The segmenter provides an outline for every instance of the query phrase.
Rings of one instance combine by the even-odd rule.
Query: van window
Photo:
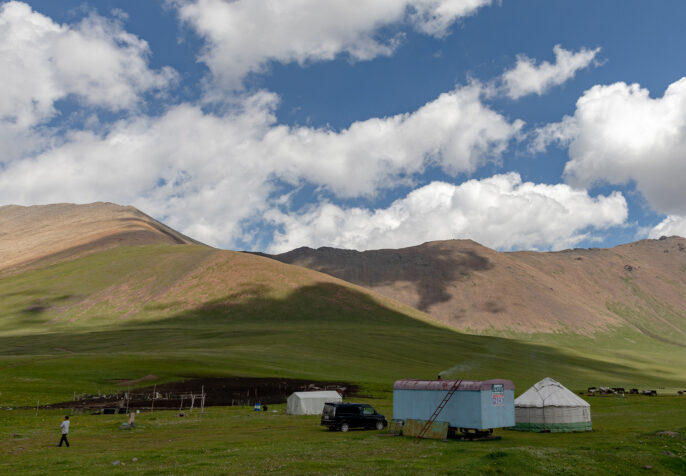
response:
[[[342,415],[351,415],[358,414],[361,412],[360,411],[359,407],[353,407],[355,406],[350,407],[342,406],[343,407],[338,407],[337,412],[337,414]]]
[[[362,414],[365,415],[373,415],[375,412],[373,408],[371,407],[363,407],[362,410]]]

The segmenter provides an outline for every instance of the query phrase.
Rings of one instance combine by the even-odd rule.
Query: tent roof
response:
[[[320,399],[327,398],[340,400],[341,398],[340,394],[335,391],[311,391],[309,392],[295,392],[290,396],[296,396],[302,399]]]
[[[561,384],[551,378],[545,378],[534,385],[521,395],[515,399],[515,407],[542,407],[546,406],[565,407],[591,407],[588,403],[576,395]]]

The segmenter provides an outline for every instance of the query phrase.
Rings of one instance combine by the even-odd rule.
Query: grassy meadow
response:
[[[594,431],[586,433],[544,434],[497,430],[500,440],[475,442],[422,440],[418,442],[412,438],[388,436],[376,431],[329,432],[319,425],[318,417],[285,415],[283,404],[270,407],[273,411],[256,413],[247,407],[209,407],[202,416],[197,412],[182,418],[170,411],[138,414],[136,430],[120,430],[119,425],[127,419],[124,415],[72,415],[71,448],[57,448],[62,411],[25,411],[4,412],[0,421],[0,474],[128,474],[442,474],[589,474],[596,473],[624,475],[649,474],[686,474],[686,400],[675,397],[595,397],[591,400]],[[391,414],[391,399],[365,400],[387,416]],[[678,431],[679,435],[666,434],[662,431]]]
[[[0,462],[0,473],[33,474],[45,472],[91,474],[97,471],[141,472],[145,474],[308,473],[364,474],[372,472],[404,474],[433,473],[585,474],[602,469],[612,475],[643,472],[646,464],[659,474],[685,474],[686,397],[666,396],[686,388],[686,350],[625,328],[601,335],[548,334],[487,336],[463,334],[432,323],[426,315],[333,278],[252,255],[218,251],[199,246],[142,246],[120,248],[36,270],[0,278]],[[126,390],[116,382],[154,375],[145,385],[194,377],[253,376],[345,381],[357,384],[379,410],[391,418],[392,382],[400,378],[433,378],[443,370],[450,376],[475,379],[506,378],[515,381],[518,395],[543,377],[551,376],[575,391],[596,385],[659,389],[661,397],[591,398],[594,432],[586,434],[530,434],[500,430],[500,442],[437,442],[382,436],[377,432],[329,433],[319,427],[316,418],[287,416],[280,405],[277,413],[255,414],[245,407],[206,409],[205,415],[180,418],[169,411],[140,414],[136,431],[118,430],[124,416],[73,416],[72,449],[56,449],[61,412],[5,409],[71,400],[73,393],[94,393]],[[677,438],[655,434],[664,430],[681,432]]]

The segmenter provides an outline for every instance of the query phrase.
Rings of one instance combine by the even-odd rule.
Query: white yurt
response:
[[[297,415],[312,415],[321,414],[325,403],[338,403],[342,402],[342,397],[337,391],[311,391],[309,392],[295,392],[288,397],[287,402],[287,413]]]
[[[550,378],[545,378],[534,385],[521,395],[515,399],[515,429],[525,431],[548,432],[563,432],[592,431],[590,409],[590,404],[585,401],[558,382]]]

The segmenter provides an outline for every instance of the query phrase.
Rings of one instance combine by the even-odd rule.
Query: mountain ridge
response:
[[[149,244],[202,244],[178,232],[131,206],[123,206],[106,202],[96,202],[88,204],[72,204],[66,203],[28,206],[12,205],[0,206],[0,275],[12,273],[76,258],[118,246]]]
[[[280,261],[314,269],[362,286],[426,312],[448,325],[461,330],[484,333],[513,332],[571,332],[589,334],[627,325],[668,338],[686,337],[686,242],[682,237],[664,237],[658,240],[643,240],[610,248],[573,249],[554,252],[519,251],[513,252],[498,252],[470,240],[450,240],[429,242],[408,248],[359,251],[323,247],[318,249],[303,247],[277,255],[266,255]]]
[[[465,332],[496,335],[503,334],[565,333],[587,335],[628,327],[662,341],[682,346],[686,338],[686,240],[680,237],[664,237],[658,240],[643,240],[606,249],[594,248],[544,252],[527,251],[499,252],[483,246],[472,240],[433,241],[407,248],[362,251],[303,247],[278,255],[251,253],[332,276],[430,316],[444,325]],[[185,254],[183,269],[196,269],[200,260],[208,259],[220,250],[205,246],[157,221],[135,208],[99,202],[86,205],[60,204],[25,207],[13,205],[0,207],[0,277],[75,259],[122,246],[151,245],[195,245],[199,250]],[[221,287],[221,276],[214,276],[197,286]],[[279,279],[288,279],[289,271],[282,271]],[[138,298],[125,292],[126,300]],[[134,307],[126,311],[126,315],[136,312]],[[245,262],[246,269],[255,264]],[[167,273],[161,266],[158,273]]]
[[[15,247],[20,227],[40,250],[40,234],[60,238],[66,254],[29,261],[28,268],[0,275],[0,362],[4,401],[27,402],[70,399],[75,388],[94,392],[113,387],[124,378],[131,380],[153,373],[165,381],[182,380],[190,376],[289,376],[293,378],[333,378],[384,388],[397,378],[433,378],[441,370],[474,380],[503,375],[529,386],[544,375],[562,375],[580,388],[601,382],[622,386],[644,384],[680,387],[684,376],[683,315],[682,238],[632,244],[608,254],[598,250],[578,250],[549,254],[531,252],[499,253],[471,241],[430,243],[406,250],[389,250],[375,261],[366,259],[378,253],[345,252],[345,256],[365,258],[355,269],[375,287],[390,290],[400,281],[402,291],[435,314],[430,314],[376,291],[324,273],[264,257],[192,244],[149,228],[155,226],[133,210],[108,203],[73,208],[71,212],[102,211],[102,207],[123,213],[97,220],[87,213],[57,224],[24,218],[23,226],[13,225]],[[436,319],[436,306],[460,303],[455,321]],[[603,291],[609,301],[585,302],[588,285],[579,276]],[[509,325],[480,328],[473,332],[459,332],[473,321],[480,325],[483,317]],[[152,243],[138,245],[139,234],[121,236],[116,233],[132,231],[150,231]],[[622,287],[614,295],[601,287],[604,281],[618,281]],[[517,301],[536,302],[547,314],[542,317]],[[102,230],[117,237],[101,246]],[[567,275],[574,275],[569,292],[562,292]],[[583,312],[583,319],[558,323],[578,312]],[[663,280],[646,281],[644,275],[659,274]],[[73,235],[85,248],[74,252]],[[639,259],[654,247],[651,262]],[[62,221],[62,214],[51,212],[52,220]],[[427,280],[420,287],[413,279]]]

